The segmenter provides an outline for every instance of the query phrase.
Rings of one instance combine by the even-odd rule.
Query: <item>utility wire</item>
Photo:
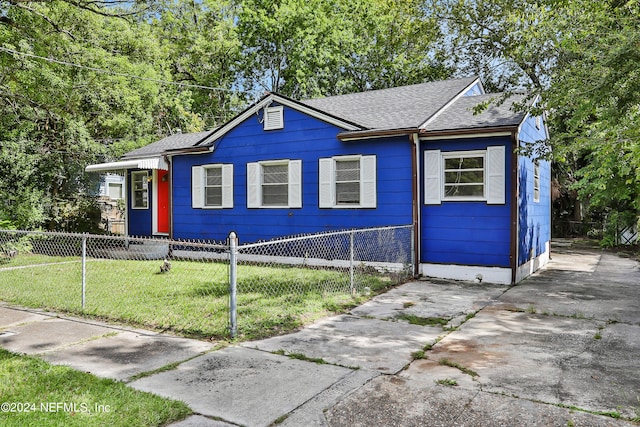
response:
[[[144,77],[125,73],[121,73],[94,67],[83,66],[83,65],[73,63],[40,56],[24,52],[21,52],[0,46],[0,50],[11,54],[34,58],[62,65],[69,66],[101,73],[137,79],[159,83],[173,85],[183,87],[187,87],[218,91],[238,92],[230,89],[193,84],[169,81]]]

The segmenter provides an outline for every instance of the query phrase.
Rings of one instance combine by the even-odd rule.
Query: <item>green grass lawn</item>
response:
[[[0,392],[2,408],[0,412],[0,425],[17,427],[22,426],[77,426],[81,427],[92,426],[163,426],[169,423],[183,419],[192,412],[186,404],[129,388],[124,383],[106,379],[100,379],[92,375],[61,366],[53,366],[39,359],[26,356],[19,356],[0,348]]]
[[[172,261],[171,272],[159,275],[159,261],[88,260],[86,272],[86,305],[82,309],[81,264],[72,262],[67,258],[22,255],[0,266],[0,300],[29,307],[39,307],[76,314],[81,314],[161,330],[168,330],[198,338],[228,338],[228,264],[215,262]],[[342,271],[310,269],[295,267],[269,267],[249,265],[239,265],[238,272],[237,314],[239,339],[251,339],[284,333],[331,313],[340,312],[364,301],[364,296],[352,296],[349,292],[349,273]],[[378,275],[358,274],[358,287],[370,287],[373,292],[393,284],[389,279]],[[5,267],[28,265],[29,261],[41,265],[27,268],[11,269]]]

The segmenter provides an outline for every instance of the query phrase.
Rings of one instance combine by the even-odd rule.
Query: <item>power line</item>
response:
[[[144,77],[125,73],[121,73],[94,67],[90,67],[65,61],[58,60],[40,56],[24,52],[21,52],[0,46],[0,50],[9,53],[42,60],[62,65],[69,66],[101,73],[130,78],[177,86],[219,91],[237,92],[237,91],[230,89],[193,84],[169,81]]]

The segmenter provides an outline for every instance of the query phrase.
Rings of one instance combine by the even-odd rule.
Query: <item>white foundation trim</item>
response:
[[[430,264],[420,263],[420,274],[424,276],[457,280],[472,281],[477,281],[480,277],[482,282],[496,283],[501,284],[511,284],[512,272],[511,268],[474,266],[436,264]]]
[[[550,242],[546,242],[545,247],[545,252],[544,252],[535,258],[529,260],[518,268],[516,272],[516,284],[523,280],[548,263],[550,259]]]

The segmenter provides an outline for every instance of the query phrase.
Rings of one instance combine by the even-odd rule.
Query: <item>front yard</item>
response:
[[[159,267],[162,261],[89,260],[86,265],[85,308],[82,307],[82,270],[79,258],[32,255],[20,255],[0,265],[0,300],[13,304],[87,316],[165,331],[171,331],[189,337],[223,339],[228,337],[229,302],[228,279],[228,267],[225,263],[206,261],[173,261],[169,273],[160,274]],[[345,310],[364,301],[369,296],[349,293],[349,271],[280,266],[240,265],[237,272],[238,281],[237,312],[239,339],[250,339],[285,333],[328,314]],[[362,272],[357,275],[359,289],[370,288],[371,294],[392,284],[387,277]]]

